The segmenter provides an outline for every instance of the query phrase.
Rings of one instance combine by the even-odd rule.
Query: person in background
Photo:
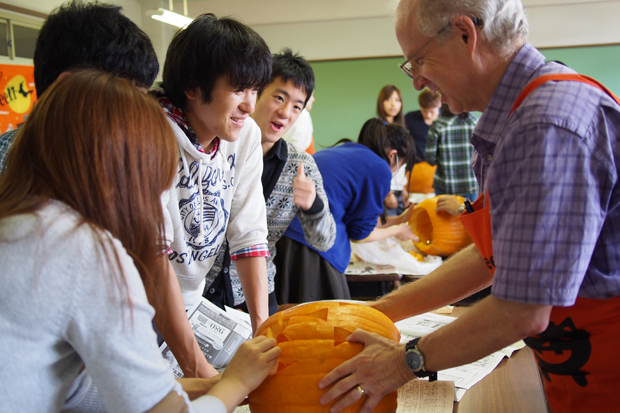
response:
[[[159,351],[151,321],[155,311],[146,298],[154,299],[167,272],[158,256],[162,253],[163,215],[160,195],[171,183],[177,167],[174,137],[157,102],[135,88],[135,83],[110,74],[90,70],[67,74],[47,89],[20,130],[8,155],[7,169],[0,180],[0,328],[2,359],[0,374],[0,397],[4,411],[52,412],[56,411],[163,412],[231,412],[267,375],[276,362],[280,351],[273,339],[260,337],[243,344],[220,379],[176,380]],[[190,402],[185,389],[191,389],[196,400]]]
[[[313,135],[313,126],[310,112],[315,101],[314,92],[313,92],[308,101],[304,109],[292,127],[284,134],[283,139],[292,144],[301,151],[304,151],[311,155],[315,154],[315,149]]]
[[[388,123],[395,123],[404,127],[402,96],[398,87],[394,85],[385,85],[380,91],[378,95],[376,112],[378,117]]]
[[[441,110],[441,116],[433,122],[429,129],[426,146],[426,160],[431,166],[437,165],[434,178],[434,187],[436,195],[459,195],[474,202],[478,195],[476,178],[471,165],[471,159],[474,153],[474,147],[471,142],[471,138],[478,119],[472,112],[464,112],[455,116],[444,103]]]
[[[406,186],[407,182],[406,173],[411,162],[405,161],[399,169],[394,174],[391,183],[390,191],[384,201],[385,211],[385,215],[390,216],[395,216],[400,215],[409,204],[409,198]],[[386,85],[380,91],[377,100],[377,113],[378,117],[388,123],[395,123],[404,127],[402,96],[398,87],[394,85]]]
[[[416,203],[421,201],[435,194],[433,186],[436,167],[431,166],[425,160],[425,151],[428,133],[430,125],[436,120],[440,113],[441,102],[439,93],[424,89],[418,96],[418,102],[421,110],[409,112],[405,116],[405,120],[406,126],[415,143],[416,149],[414,165],[411,169],[411,172],[407,174],[407,188],[411,202]]]
[[[254,111],[257,91],[269,84],[271,73],[271,54],[263,39],[252,29],[233,19],[204,14],[175,34],[169,46],[163,70],[163,82],[154,93],[168,118],[178,144],[179,156],[178,170],[170,189],[163,194],[169,251],[167,262],[169,277],[161,287],[167,297],[156,310],[155,324],[176,358],[186,377],[208,377],[218,374],[202,354],[185,312],[202,299],[205,279],[226,238],[242,284],[254,332],[268,316],[268,281],[265,257],[269,255],[265,206],[261,182],[262,164],[261,134],[257,124],[248,116]]]
[[[334,245],[327,252],[318,251],[309,246],[305,239],[303,229],[298,220],[293,221],[277,245],[278,253],[274,261],[277,269],[276,290],[279,294],[278,299],[281,303],[296,303],[327,299],[349,299],[350,295],[344,272],[350,260],[351,254],[350,242],[367,242],[380,240],[392,236],[405,240],[417,239],[407,223],[410,210],[397,217],[388,217],[382,222],[383,202],[389,189],[392,173],[400,167],[414,146],[405,128],[392,123],[386,125],[382,119],[372,118],[362,126],[357,144],[346,139],[333,146],[317,152],[314,158],[321,174],[332,214],[336,223],[336,239]]]
[[[276,255],[276,243],[296,216],[301,223],[307,243],[320,251],[326,251],[333,245],[336,237],[336,227],[323,186],[322,178],[312,157],[305,152],[296,149],[294,145],[283,140],[282,135],[298,121],[305,106],[311,99],[314,83],[314,73],[308,61],[286,48],[281,53],[273,55],[271,82],[259,94],[255,110],[251,115],[261,129],[263,158],[262,186],[267,210],[268,240],[270,256],[267,260],[267,271],[269,279],[269,301],[270,315],[278,311],[274,280],[277,275],[273,259]],[[244,295],[235,264],[227,255],[227,248],[221,248],[207,279],[203,296],[214,303],[223,304],[247,311]]]
[[[408,112],[404,117],[406,126],[416,145],[416,163],[425,162],[425,151],[428,132],[431,125],[440,115],[441,101],[441,97],[439,93],[430,90],[426,88],[418,96],[418,102],[421,110]]]
[[[432,273],[371,304],[394,321],[420,314],[459,300],[492,284],[492,295],[486,297],[453,322],[424,337],[400,345],[358,329],[347,340],[365,344],[365,349],[357,356],[332,370],[318,385],[329,390],[320,398],[323,404],[339,399],[331,408],[334,413],[364,397],[360,412],[370,412],[383,395],[396,389],[414,377],[434,377],[434,372],[470,363],[522,339],[534,351],[544,382],[547,399],[553,412],[616,412],[620,403],[620,355],[620,247],[620,99],[599,84],[556,62],[545,62],[545,57],[527,41],[528,25],[521,0],[401,0],[396,12],[396,35],[407,61],[400,66],[412,80],[416,89],[438,90],[453,113],[482,111],[471,140],[476,149],[472,162],[481,194],[473,205],[474,212],[460,216],[475,243],[453,256]]]
[[[87,67],[101,70],[128,79],[135,81],[137,87],[145,91],[151,87],[160,68],[157,57],[149,37],[128,18],[122,14],[122,7],[101,3],[86,3],[79,0],[74,0],[63,4],[51,12],[46,18],[40,30],[36,41],[33,60],[36,92],[39,97],[65,71],[78,67]],[[0,175],[6,162],[6,156],[19,130],[15,129],[0,135]]]

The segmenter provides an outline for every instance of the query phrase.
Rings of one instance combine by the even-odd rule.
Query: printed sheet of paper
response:
[[[422,337],[452,322],[456,319],[455,317],[430,313],[426,313],[421,315],[416,316],[405,319],[396,323],[395,324],[403,337],[401,337],[401,343],[407,342],[416,337]]]
[[[427,380],[413,380],[400,388],[398,392],[398,404],[397,413],[452,413],[455,394],[455,390],[454,383],[450,381],[441,381],[430,382]]]
[[[202,298],[195,306],[188,311],[189,322],[193,330],[199,346],[209,362],[213,366],[219,371],[223,370],[239,347],[244,341],[249,340],[252,336],[251,326],[247,324],[236,315],[232,316],[207,300]],[[183,373],[174,356],[165,342],[159,347],[162,354],[169,362],[174,375],[178,378],[183,378]]]
[[[448,381],[436,381],[431,383],[427,380],[412,380],[398,390],[398,407],[395,413],[452,413],[455,394],[454,382]],[[235,408],[234,413],[251,413],[248,405]]]

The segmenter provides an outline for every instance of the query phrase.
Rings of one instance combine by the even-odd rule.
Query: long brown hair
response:
[[[394,85],[385,85],[380,91],[377,100],[377,116],[387,122],[387,116],[384,107],[383,103],[391,97],[394,92],[396,92],[401,103],[401,108],[398,114],[394,118],[393,122],[403,127],[405,127],[403,111],[404,106],[401,93],[398,87]]]
[[[160,107],[152,98],[138,90],[132,82],[112,75],[91,70],[73,72],[59,79],[43,94],[19,132],[6,160],[8,164],[0,180],[0,219],[13,215],[36,212],[52,200],[58,200],[69,206],[81,216],[83,224],[89,225],[98,237],[102,251],[109,251],[106,231],[121,242],[134,261],[143,281],[150,300],[154,300],[158,277],[163,276],[162,260],[158,256],[162,250],[163,216],[160,198],[162,191],[171,185],[176,166],[176,146],[173,134]],[[114,280],[123,294],[126,290],[126,281],[122,273]]]

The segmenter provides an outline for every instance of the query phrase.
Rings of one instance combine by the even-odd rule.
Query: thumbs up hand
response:
[[[300,162],[298,170],[298,174],[293,181],[294,190],[293,195],[293,203],[304,211],[306,211],[310,209],[314,202],[316,197],[316,192],[315,183],[312,179],[305,177],[304,167],[304,163]]]

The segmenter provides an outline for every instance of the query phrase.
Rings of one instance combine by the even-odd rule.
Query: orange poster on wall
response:
[[[22,124],[31,110],[36,100],[36,94],[34,82],[34,66],[0,65],[0,133],[15,129]]]

